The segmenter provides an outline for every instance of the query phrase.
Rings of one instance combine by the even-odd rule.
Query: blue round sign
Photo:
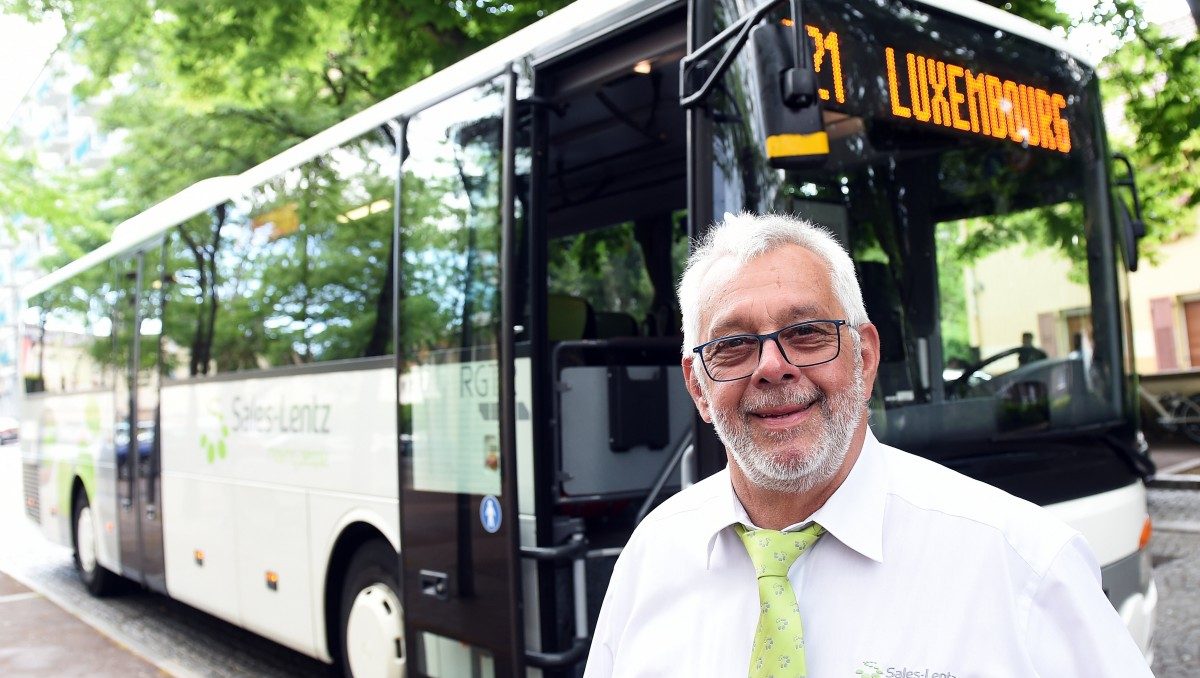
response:
[[[483,527],[488,533],[496,533],[500,528],[502,521],[502,511],[500,503],[496,497],[492,495],[487,495],[482,499],[479,510],[480,520]]]

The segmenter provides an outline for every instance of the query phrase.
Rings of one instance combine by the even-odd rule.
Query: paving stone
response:
[[[0,590],[5,592],[0,598],[0,674],[8,678],[26,678],[84,676],[95,678],[157,678],[164,675],[154,665],[135,655],[37,593],[19,584],[4,574],[0,574]]]
[[[1200,675],[1200,531],[1169,531],[1159,528],[1151,540],[1151,553],[1155,568],[1154,574],[1160,595],[1155,635],[1153,672],[1157,678],[1193,678]],[[1179,526],[1194,526],[1200,529],[1200,491],[1153,489],[1148,494],[1151,517],[1158,524],[1170,522]]]

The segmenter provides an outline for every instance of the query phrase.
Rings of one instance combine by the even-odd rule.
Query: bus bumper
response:
[[[1156,617],[1158,594],[1152,575],[1149,548],[1145,548],[1100,569],[1104,591],[1118,612],[1134,640],[1150,664],[1153,658],[1152,643]]]

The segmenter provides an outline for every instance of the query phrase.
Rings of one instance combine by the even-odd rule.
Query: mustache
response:
[[[746,394],[740,401],[739,406],[743,414],[766,408],[794,406],[806,406],[812,404],[823,406],[827,400],[827,396],[823,390],[815,386],[809,387],[798,386],[766,391],[760,391]]]

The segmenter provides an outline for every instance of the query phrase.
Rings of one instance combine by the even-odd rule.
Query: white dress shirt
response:
[[[829,532],[789,570],[804,627],[808,674],[811,678],[1134,677],[1151,675],[1146,662],[1101,589],[1098,565],[1082,536],[1043,509],[931,462],[879,443],[869,431],[861,455],[842,485],[811,518]],[[616,565],[597,624],[584,678],[644,676],[717,676],[724,678],[746,676],[758,613],[757,581],[749,557],[731,526],[738,522],[754,528],[733,491],[728,472],[724,470],[667,500],[636,529]]]

